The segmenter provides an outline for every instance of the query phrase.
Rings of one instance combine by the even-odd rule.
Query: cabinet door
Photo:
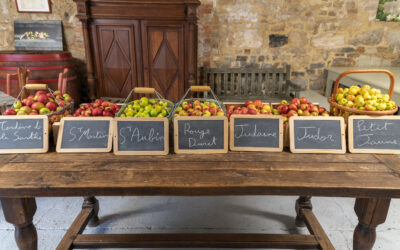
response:
[[[167,99],[175,101],[182,97],[187,87],[185,83],[185,79],[184,34],[184,22],[174,22],[142,21],[142,41],[144,57],[143,59],[144,67],[144,79],[146,86],[154,88]]]
[[[126,97],[130,91],[142,81],[138,62],[137,58],[140,57],[139,21],[109,20],[97,20],[92,27],[95,31],[93,40],[96,60],[96,74],[98,82],[97,89],[97,96],[118,97]]]

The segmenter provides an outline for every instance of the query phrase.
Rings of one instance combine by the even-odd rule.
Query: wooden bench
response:
[[[274,102],[279,101],[282,99],[290,99],[299,95],[300,87],[292,82],[290,79],[290,64],[282,68],[249,69],[245,68],[233,68],[229,69],[209,68],[201,68],[201,81],[204,85],[209,85],[221,101],[243,101],[250,98]]]

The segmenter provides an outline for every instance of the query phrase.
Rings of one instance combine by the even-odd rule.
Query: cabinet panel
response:
[[[183,95],[187,87],[185,83],[185,79],[184,34],[184,22],[168,22],[142,21],[142,40],[144,55],[143,61],[144,65],[144,79],[146,86],[153,87],[164,96],[168,99],[176,101]]]
[[[95,32],[95,56],[97,57],[96,64],[96,75],[98,79],[97,92],[97,96],[120,97],[126,97],[131,89],[137,85],[141,78],[137,65],[137,50],[139,38],[138,22],[134,21],[127,24],[121,24],[119,21],[118,25],[114,25],[110,22],[102,22],[94,24]]]

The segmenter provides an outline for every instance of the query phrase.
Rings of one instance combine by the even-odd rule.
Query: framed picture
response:
[[[43,21],[21,20],[14,20],[14,34],[15,50],[41,50],[62,51],[63,49],[62,24],[60,20],[56,21],[51,21],[47,20]]]
[[[50,13],[51,11],[50,4],[50,0],[15,0],[17,8],[17,11],[20,13]]]

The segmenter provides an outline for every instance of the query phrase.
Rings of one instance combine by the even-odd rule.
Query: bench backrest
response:
[[[243,68],[222,69],[214,68],[202,68],[202,77],[201,82],[205,85],[209,85],[218,97],[222,100],[233,100],[231,101],[248,99],[250,97],[264,100],[271,99],[288,98],[293,90],[289,84],[290,76],[290,64],[282,68],[249,69]]]

